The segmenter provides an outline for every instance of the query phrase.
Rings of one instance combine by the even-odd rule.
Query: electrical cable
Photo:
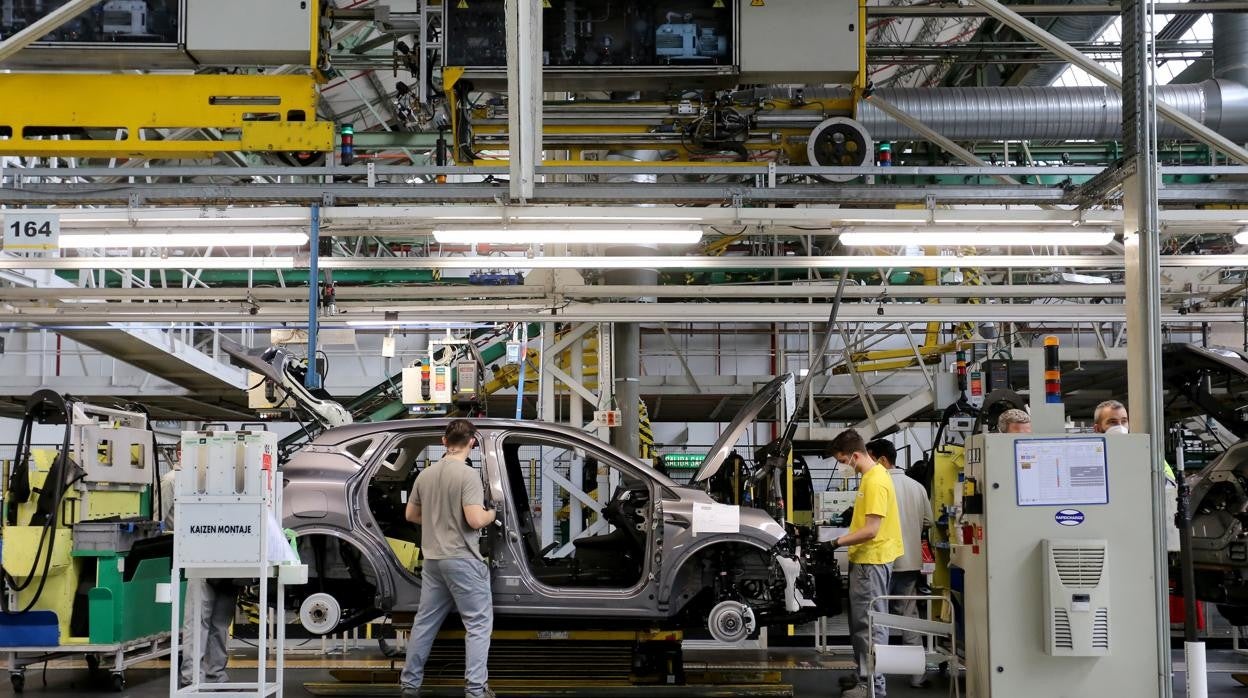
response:
[[[39,600],[44,590],[49,575],[55,543],[55,535],[48,542],[47,550],[44,554],[44,566],[42,572],[38,577],[40,581],[33,595],[25,608],[15,612],[5,611],[6,614],[23,614],[32,610]],[[25,583],[18,586],[11,576],[5,573],[5,577],[9,580],[15,591],[19,592],[29,587],[35,576],[35,568],[38,564],[39,553],[43,551],[43,544],[47,533],[53,529],[57,517],[54,516],[43,529],[33,565]],[[68,482],[57,498],[56,508],[59,511],[64,495],[74,484],[87,477],[84,471]]]
[[[324,364],[325,368],[320,377],[323,385],[328,378],[330,361],[326,352],[320,348],[315,351],[316,355],[324,359]],[[315,368],[315,361],[314,359],[311,366]]]

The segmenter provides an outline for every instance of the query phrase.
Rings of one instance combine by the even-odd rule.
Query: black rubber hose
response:
[[[40,555],[44,555],[44,564],[38,587],[27,606],[16,613],[24,613],[32,609],[39,599],[45,587],[55,545],[55,535],[50,535],[56,527],[65,494],[77,482],[85,478],[85,471],[65,483],[65,479],[73,462],[69,453],[73,421],[73,399],[48,390],[39,390],[28,400],[19,439],[11,483],[16,480],[19,486],[25,488],[25,496],[19,499],[21,504],[30,500],[29,473],[33,425],[48,416],[47,406],[58,407],[64,419],[65,429],[59,454],[45,481],[36,510],[29,525],[41,525],[42,529],[38,546],[25,582],[19,583],[6,571],[2,572],[7,586],[16,592],[25,591],[34,581],[38,568]],[[10,526],[16,521],[16,506],[10,506]],[[19,503],[16,496],[11,503]]]
[[[31,611],[38,602],[45,587],[50,569],[55,543],[55,536],[49,539],[42,572],[39,576],[40,582],[29,602],[23,609],[15,612],[15,614],[21,614]],[[86,473],[81,473],[67,483],[57,500],[58,509],[65,493],[74,484],[86,477]],[[31,575],[29,575],[26,583],[18,591],[27,588],[34,577],[32,568]],[[54,526],[45,526],[44,533],[53,530]],[[38,566],[38,556],[33,565]],[[43,539],[41,534],[41,549]]]

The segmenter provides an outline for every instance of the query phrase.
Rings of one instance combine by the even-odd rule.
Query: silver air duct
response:
[[[1213,25],[1214,78],[1231,81],[1243,86],[1248,86],[1248,13],[1225,13],[1217,15]]]
[[[1089,41],[1100,35],[1111,22],[1113,17],[1109,15],[1072,15],[1053,18],[1047,27],[1048,32],[1068,43]],[[1050,86],[1069,64],[1063,63],[1048,63],[1034,66],[1016,83],[1020,86]],[[1079,5],[1087,5],[1100,4],[1102,0],[1070,0],[1064,4]]]
[[[942,87],[938,88],[883,88],[876,91],[879,96],[946,136],[955,140],[1105,140],[1121,138],[1122,96],[1110,87]],[[1213,80],[1194,85],[1169,85],[1158,88],[1158,98],[1236,142],[1248,141],[1248,88],[1228,80]],[[877,141],[923,139],[867,102],[860,102],[857,118]],[[1162,119],[1159,125],[1159,136],[1164,139],[1188,139],[1188,134]]]

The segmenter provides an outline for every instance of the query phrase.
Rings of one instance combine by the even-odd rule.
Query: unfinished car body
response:
[[[800,537],[759,509],[719,505],[697,486],[713,476],[746,428],[792,377],[779,378],[756,395],[706,459],[690,486],[684,486],[580,431],[546,423],[475,419],[479,440],[469,459],[481,472],[487,497],[499,512],[499,522],[483,531],[482,548],[492,569],[495,612],[500,624],[562,623],[709,628],[714,637],[728,642],[745,638],[758,625],[807,619],[839,611],[839,570]],[[306,628],[318,633],[336,632],[387,613],[397,616],[416,611],[420,597],[419,528],[404,519],[407,497],[420,470],[442,456],[441,436],[448,420],[415,420],[347,426],[326,431],[292,457],[284,468],[285,525],[297,532],[301,556],[310,566],[310,581],[295,600]],[[552,501],[562,505],[556,512],[542,509]]]
[[[1190,345],[1168,345],[1164,353],[1166,384],[1171,396],[1167,409],[1168,415],[1191,413],[1203,414],[1215,420],[1226,450],[1204,469],[1185,478],[1191,489],[1190,508],[1192,519],[1192,557],[1195,574],[1195,595],[1199,600],[1215,603],[1227,620],[1238,626],[1248,624],[1248,442],[1233,440],[1248,437],[1248,422],[1244,418],[1245,397],[1248,393],[1248,356],[1235,351],[1203,348]],[[1177,555],[1170,579],[1178,580]]]

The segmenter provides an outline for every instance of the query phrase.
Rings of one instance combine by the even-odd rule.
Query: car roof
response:
[[[511,431],[523,431],[536,435],[559,436],[579,441],[587,441],[619,457],[645,467],[646,471],[667,487],[682,487],[680,485],[638,458],[630,458],[610,445],[581,430],[566,426],[544,422],[522,420],[475,418],[469,420],[478,430]],[[335,446],[364,437],[419,430],[442,430],[454,419],[450,418],[432,418],[428,419],[414,419],[352,424],[327,430],[316,437],[309,445],[326,446]]]

